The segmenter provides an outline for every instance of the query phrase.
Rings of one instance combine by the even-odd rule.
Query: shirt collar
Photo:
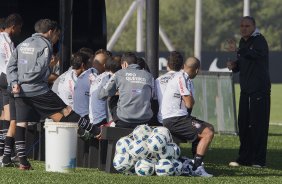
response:
[[[130,66],[129,64],[127,68],[136,69],[141,69],[141,67],[137,64],[130,64]]]
[[[6,32],[2,32],[1,35],[2,33],[5,37],[7,42],[10,43],[12,42],[10,37],[8,33]]]

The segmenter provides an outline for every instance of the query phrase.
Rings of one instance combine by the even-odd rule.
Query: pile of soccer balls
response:
[[[182,162],[178,160],[180,156],[181,152],[180,148],[177,144],[173,143],[172,137],[168,129],[164,127],[157,127],[153,129],[146,125],[137,126],[131,134],[125,137],[120,138],[116,144],[116,152],[114,157],[113,164],[114,168],[119,172],[127,174],[136,174],[140,176],[150,176],[155,173],[159,176],[170,176],[175,175],[177,176],[182,174]]]

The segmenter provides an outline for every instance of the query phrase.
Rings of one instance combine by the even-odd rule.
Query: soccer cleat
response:
[[[235,161],[233,161],[229,163],[229,166],[233,167],[237,167],[241,165],[237,162]]]
[[[213,177],[213,175],[206,172],[203,166],[199,166],[195,171],[192,171],[192,176],[209,177]]]
[[[28,162],[28,165],[19,164],[19,169],[22,170],[33,170],[30,164]]]
[[[3,163],[2,161],[1,166],[2,167],[18,167],[18,164],[13,162]]]

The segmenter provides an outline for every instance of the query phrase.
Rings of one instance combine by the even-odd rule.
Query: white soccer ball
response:
[[[134,165],[135,167],[135,164],[133,164],[133,167],[128,170],[123,172],[125,175],[136,175],[135,169]]]
[[[176,176],[180,176],[182,173],[182,169],[183,165],[181,161],[175,159],[171,159],[172,164],[173,162],[174,168],[174,172],[175,170],[174,175]]]
[[[135,165],[135,171],[138,176],[149,176],[153,175],[154,171],[154,163],[152,163],[152,161],[148,159],[142,159],[138,161],[137,161]]]
[[[117,141],[116,146],[116,153],[122,153],[120,154],[128,152],[130,144],[132,144],[130,143],[134,141],[130,138],[126,136],[121,138]]]
[[[146,140],[148,138],[152,131],[151,127],[150,127],[147,125],[139,125],[134,129],[132,135],[133,133],[134,140]]]
[[[147,139],[147,143],[148,149],[150,152],[160,153],[163,152],[167,144],[167,142],[165,136],[162,135],[157,133],[153,133],[155,134],[151,134],[151,136]]]
[[[174,174],[174,166],[172,162],[170,160],[166,159],[162,159],[158,161],[155,166],[155,171],[158,176],[170,176]]]
[[[149,153],[148,148],[145,142],[141,140],[136,140],[138,141],[134,141],[130,144],[129,149],[129,153],[133,158],[134,159],[141,159],[146,158]]]
[[[157,155],[157,159],[173,159],[175,156],[174,150],[172,146],[168,145],[163,150],[163,151],[159,153],[155,154]]]
[[[127,171],[131,169],[133,165],[133,161],[131,157],[128,153],[123,153],[125,154],[116,153],[118,154],[115,154],[113,161],[113,165],[115,169],[119,172],[123,172]]]
[[[172,147],[174,152],[174,154],[173,158],[178,159],[179,158],[181,154],[181,150],[179,146],[175,143],[171,143],[167,144],[168,147]]]
[[[164,136],[165,136],[167,143],[171,143],[172,141],[172,136],[169,130],[165,127],[160,126],[155,128],[154,128],[152,132],[155,134],[156,133],[160,134]]]

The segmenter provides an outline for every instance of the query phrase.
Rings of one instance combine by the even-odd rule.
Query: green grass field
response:
[[[119,174],[109,174],[93,169],[77,168],[75,172],[66,174],[46,172],[44,162],[31,161],[34,170],[30,171],[20,171],[15,168],[0,168],[0,182],[3,183],[71,183],[105,183],[109,184],[114,183],[126,184],[147,183],[165,183],[169,184],[178,183],[212,183],[216,184],[225,183],[257,183],[278,184],[282,183],[282,126],[271,125],[268,142],[267,164],[267,168],[261,169],[246,167],[233,168],[228,166],[229,162],[236,158],[239,144],[238,136],[228,135],[216,135],[211,145],[205,160],[205,166],[207,171],[215,175],[213,178],[186,177],[161,177],[153,176],[149,177],[127,176]],[[282,124],[282,113],[279,112],[282,108],[282,85],[272,85],[272,92],[271,119],[272,124]],[[191,155],[190,153],[191,145],[183,144],[181,146],[183,155]],[[236,85],[236,99],[238,102],[239,86]]]
[[[44,162],[32,161],[32,163],[34,170],[30,171],[20,171],[15,168],[0,168],[0,182],[3,183],[76,183],[108,183],[106,184],[115,183],[125,184],[127,183],[131,184],[140,183],[185,183],[213,183],[217,184],[222,183],[269,183],[274,184],[282,183],[282,151],[281,147],[282,143],[282,126],[278,126],[272,125],[270,128],[270,134],[268,143],[267,168],[261,169],[246,167],[233,168],[228,166],[228,162],[236,158],[237,150],[239,144],[237,136],[227,135],[216,135],[208,153],[205,159],[205,166],[207,171],[215,175],[215,177],[209,179],[196,177],[163,177],[153,176],[149,177],[127,176],[120,174],[109,174],[93,169],[77,168],[75,172],[66,174],[45,172],[45,167]],[[190,155],[190,145],[185,144],[181,145],[183,155]]]
[[[271,95],[271,105],[270,122],[272,124],[278,124],[282,125],[282,112],[281,114],[282,106],[282,84],[272,84]],[[237,114],[238,112],[238,108],[240,92],[240,87],[237,83],[237,85],[235,85],[235,94],[236,100]]]

